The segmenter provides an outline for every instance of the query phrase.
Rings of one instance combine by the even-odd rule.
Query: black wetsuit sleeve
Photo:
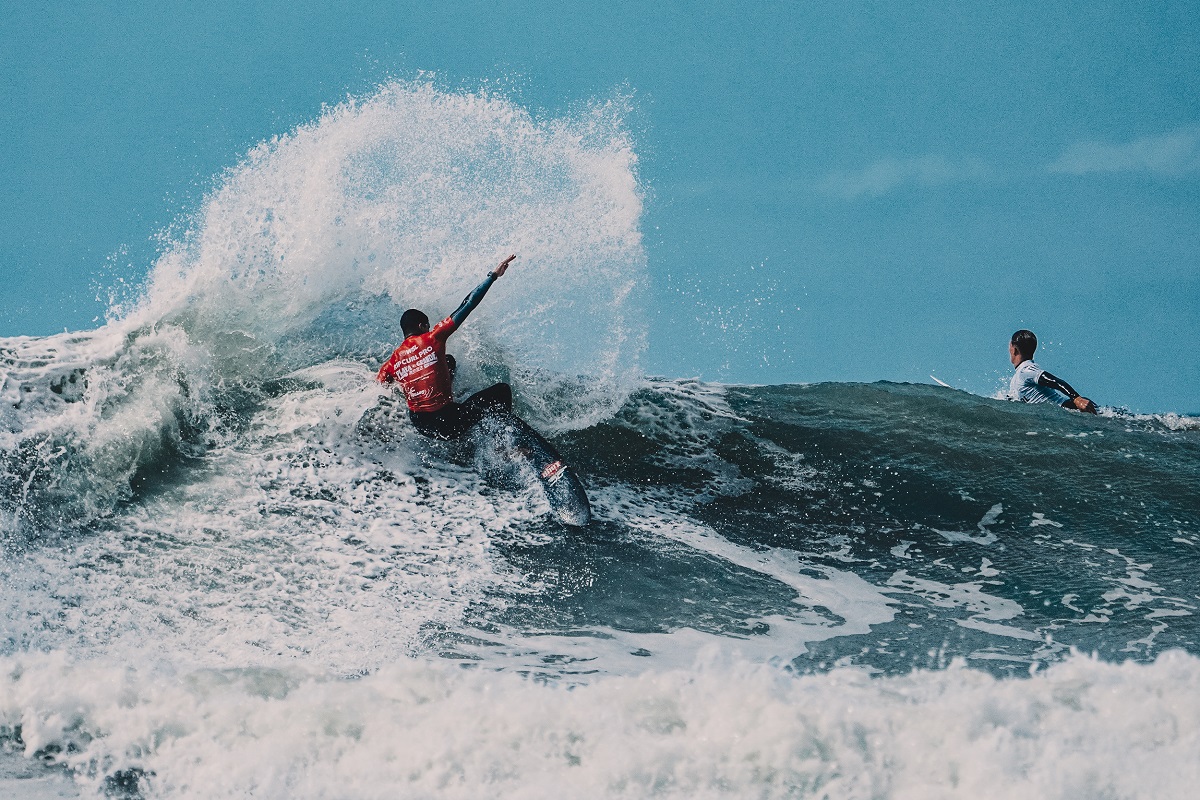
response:
[[[464,299],[460,305],[449,317],[453,320],[456,328],[462,325],[471,312],[477,307],[489,289],[496,279],[495,273],[489,273],[486,279],[468,295]]]
[[[1080,395],[1067,383],[1048,372],[1043,371],[1038,378],[1038,385],[1057,391],[1067,396],[1069,400],[1073,400]]]

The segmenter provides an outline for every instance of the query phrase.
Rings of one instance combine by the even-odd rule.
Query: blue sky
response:
[[[138,280],[153,262],[157,233],[196,205],[215,178],[256,143],[318,116],[322,105],[367,92],[387,77],[433,72],[446,87],[498,87],[538,113],[558,114],[590,98],[632,92],[635,112],[630,120],[648,193],[644,223],[650,271],[650,373],[756,383],[876,379],[927,381],[930,372],[963,388],[990,395],[1010,373],[1004,346],[1013,329],[1029,326],[1044,341],[1037,360],[1101,403],[1149,411],[1200,411],[1200,9],[1194,2],[1132,3],[612,3],[589,5],[554,2],[422,4],[306,2],[113,5],[83,2],[42,10],[10,3],[0,33],[0,69],[3,73],[0,240],[0,336],[93,327],[109,285]]]

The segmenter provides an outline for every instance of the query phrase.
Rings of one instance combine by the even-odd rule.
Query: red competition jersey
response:
[[[407,337],[380,369],[376,378],[384,384],[398,381],[404,393],[410,411],[429,412],[440,410],[453,400],[452,382],[446,358],[446,340],[458,327],[452,317],[447,317],[426,333]]]

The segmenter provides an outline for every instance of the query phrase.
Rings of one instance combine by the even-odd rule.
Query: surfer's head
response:
[[[426,314],[419,310],[415,309],[408,309],[403,314],[401,318],[401,326],[405,337],[427,332],[429,331],[429,320]]]
[[[1024,361],[1032,359],[1037,346],[1037,338],[1032,331],[1023,329],[1015,332],[1011,338],[1009,347],[1010,359],[1015,367]]]

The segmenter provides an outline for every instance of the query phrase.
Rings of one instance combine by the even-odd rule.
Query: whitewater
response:
[[[624,97],[583,105],[564,118],[537,117],[503,96],[395,81],[255,148],[217,180],[200,208],[163,234],[163,251],[141,287],[113,297],[107,322],[94,331],[0,339],[0,791],[5,797],[282,798],[950,798],[1186,798],[1200,781],[1200,419],[1177,414],[1084,416],[927,386],[887,383],[737,387],[645,376],[648,263],[640,228],[645,197]],[[596,520],[582,532],[554,524],[537,486],[494,486],[468,453],[418,437],[374,371],[400,340],[399,313],[413,305],[443,317],[508,252],[519,258],[451,342],[460,394],[502,379],[513,384],[518,412],[552,439],[588,485]]]

